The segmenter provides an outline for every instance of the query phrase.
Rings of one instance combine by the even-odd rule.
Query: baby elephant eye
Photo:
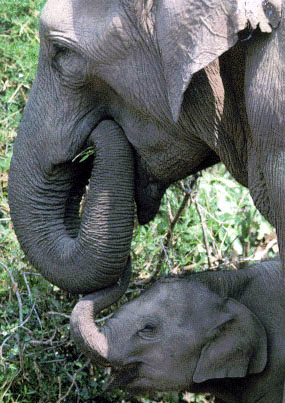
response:
[[[153,336],[156,332],[156,327],[152,324],[147,324],[138,332],[139,336],[140,336],[144,338]]]
[[[155,329],[153,325],[149,324],[148,324],[141,330],[145,333],[150,333],[154,331]]]

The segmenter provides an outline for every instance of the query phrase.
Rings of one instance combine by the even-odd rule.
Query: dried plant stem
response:
[[[64,401],[69,396],[72,389],[75,385],[77,391],[78,397],[77,401],[79,402],[80,400],[79,388],[77,387],[76,382],[76,378],[78,374],[78,373],[82,372],[85,368],[89,366],[90,362],[90,360],[87,360],[82,367],[75,371],[72,377],[67,371],[67,375],[71,378],[71,386],[70,384],[68,391],[63,395],[65,396],[61,396],[61,382],[60,377],[58,377],[59,389],[59,395],[58,399],[56,403],[60,403]]]
[[[144,285],[154,281],[161,270],[163,262],[167,256],[167,250],[169,246],[173,233],[175,226],[180,218],[183,211],[189,200],[191,200],[193,191],[195,189],[198,179],[200,175],[196,174],[191,177],[187,182],[185,186],[181,185],[184,195],[183,199],[173,219],[172,217],[171,217],[169,226],[163,242],[162,243],[161,251],[158,258],[158,262],[155,269],[145,280],[133,282],[135,286],[140,285]]]
[[[194,202],[197,212],[199,216],[202,228],[204,242],[206,250],[207,255],[208,265],[210,269],[213,269],[214,266],[212,260],[212,253],[210,245],[208,239],[207,234],[207,230],[206,221],[204,216],[200,208],[197,198],[192,198],[193,203]]]
[[[0,263],[0,264],[8,273],[12,283],[13,287],[13,291],[16,295],[18,303],[19,309],[19,319],[20,323],[19,327],[21,327],[23,324],[23,305],[21,296],[18,290],[18,285],[16,281],[15,281],[12,273],[8,268],[8,267],[1,262]]]

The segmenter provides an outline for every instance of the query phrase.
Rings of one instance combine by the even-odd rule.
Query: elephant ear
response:
[[[193,376],[193,382],[200,383],[211,379],[244,377],[249,374],[261,373],[264,369],[267,361],[267,339],[265,329],[257,317],[245,306],[233,299],[226,299],[223,311],[218,315],[216,325],[210,329],[206,335],[206,342],[202,349],[198,363]]]
[[[259,27],[262,32],[270,32],[279,24],[281,17],[281,0],[209,0],[205,1],[189,0],[162,0],[157,4],[156,17],[156,31],[158,43],[162,60],[162,64],[167,85],[168,99],[174,121],[178,120],[184,93],[194,73],[204,68],[234,45],[238,39],[237,33],[250,25],[252,29]]]

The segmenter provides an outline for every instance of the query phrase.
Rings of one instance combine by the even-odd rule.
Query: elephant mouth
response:
[[[110,392],[115,390],[119,388],[125,388],[129,386],[137,377],[138,379],[139,371],[139,363],[134,363],[136,364],[130,364],[119,368],[113,367],[112,366],[110,377],[104,387],[104,392],[106,391]]]

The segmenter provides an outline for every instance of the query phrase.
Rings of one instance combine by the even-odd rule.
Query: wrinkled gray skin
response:
[[[74,309],[71,319],[71,330],[78,347],[97,363],[112,366],[113,377],[109,386],[125,388],[134,393],[141,393],[157,390],[187,390],[196,393],[210,392],[226,403],[282,403],[283,389],[285,374],[285,295],[280,261],[262,262],[238,271],[193,273],[185,277],[159,280],[139,297],[122,306],[102,328],[97,328],[94,322],[94,316],[102,307],[103,296],[98,292],[82,299]],[[84,324],[83,316],[89,316],[89,329]]]
[[[215,0],[200,1],[192,0],[48,0],[41,16],[40,27],[40,52],[37,74],[16,140],[9,178],[9,200],[14,227],[23,249],[31,261],[49,281],[71,292],[88,293],[115,283],[127,265],[133,226],[133,201],[135,197],[140,224],[148,222],[158,210],[161,197],[170,183],[221,161],[241,184],[248,186],[257,208],[277,228],[281,257],[285,261],[285,218],[284,47],[284,0],[257,1]],[[89,143],[96,148],[95,164],[72,162],[75,156]],[[80,201],[90,174],[91,180],[82,221],[79,217]]]

